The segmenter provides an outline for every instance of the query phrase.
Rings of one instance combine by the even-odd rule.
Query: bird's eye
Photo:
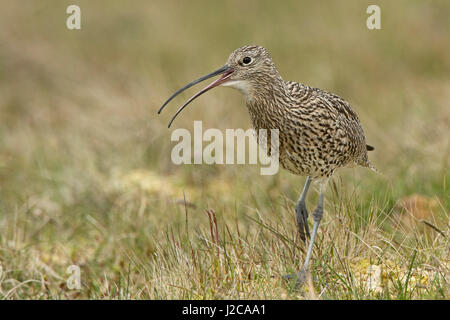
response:
[[[244,57],[242,61],[243,61],[244,64],[248,64],[251,63],[252,59],[249,57]]]

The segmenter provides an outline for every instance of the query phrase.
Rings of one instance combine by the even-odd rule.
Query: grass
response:
[[[269,1],[248,1],[244,7],[239,1],[173,3],[165,1],[139,1],[128,7],[117,1],[78,1],[82,11],[82,30],[70,31],[65,28],[65,9],[70,3],[50,1],[2,4],[0,39],[0,257],[0,299],[129,299],[449,299],[449,195],[450,113],[449,6],[447,1],[381,1],[382,30],[372,32],[365,27],[367,1],[349,1],[344,4],[288,1],[281,6]],[[179,167],[170,162],[171,132],[166,127],[172,111],[187,94],[172,103],[161,117],[155,114],[159,106],[177,87],[222,65],[232,50],[249,42],[263,45],[270,51],[283,77],[332,91],[348,100],[359,115],[369,143],[377,148],[368,156],[383,175],[360,169],[339,170],[327,189],[324,218],[319,230],[311,266],[313,281],[297,291],[280,276],[300,269],[306,250],[295,231],[294,205],[305,179],[282,171],[274,176],[260,176],[258,166],[189,165]],[[203,120],[203,128],[249,128],[250,120],[239,92],[217,89],[199,99],[175,122],[175,127],[193,128],[193,120]],[[68,266],[81,267],[81,290],[67,288]],[[308,198],[308,208],[312,211],[318,198],[314,184]]]

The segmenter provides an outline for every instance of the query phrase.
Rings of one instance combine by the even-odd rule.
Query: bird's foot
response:
[[[301,287],[307,282],[309,274],[307,269],[302,268],[299,272],[291,274],[283,275],[283,279],[287,281],[294,286],[295,289],[299,289]]]
[[[308,212],[306,207],[306,203],[303,201],[299,201],[296,205],[295,209],[296,211],[296,218],[298,230],[301,238],[303,242],[306,242],[306,237],[310,237],[309,227],[307,219],[308,219]]]

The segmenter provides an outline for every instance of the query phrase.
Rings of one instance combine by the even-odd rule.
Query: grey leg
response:
[[[313,213],[313,218],[314,222],[311,237],[308,248],[306,257],[302,268],[297,274],[293,275],[287,275],[283,277],[288,280],[295,279],[296,288],[305,282],[307,278],[307,273],[309,268],[309,264],[311,257],[313,247],[318,228],[323,215],[323,207],[325,188],[328,179],[327,179],[321,183],[320,188],[320,194],[318,204],[316,208]]]
[[[310,184],[312,180],[311,177],[308,176],[304,186],[303,190],[295,208],[296,210],[296,217],[297,225],[301,240],[302,239],[305,243],[306,239],[306,235],[308,238],[310,235],[309,228],[307,220],[308,216],[308,212],[306,206],[306,197]]]
[[[303,268],[303,271],[307,272],[309,265],[309,263],[314,243],[315,238],[317,233],[317,230],[323,215],[323,199],[324,195],[321,191],[317,208],[314,210],[313,214],[313,218],[314,222],[313,229],[308,249]]]

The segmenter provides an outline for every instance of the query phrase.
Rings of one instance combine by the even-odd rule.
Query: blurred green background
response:
[[[173,111],[193,93],[188,92],[175,99],[159,117],[156,112],[162,103],[182,85],[223,65],[231,52],[238,47],[249,44],[262,45],[269,51],[282,77],[335,93],[349,101],[360,118],[369,144],[376,148],[369,154],[371,161],[385,176],[381,177],[365,169],[343,169],[334,179],[336,187],[327,199],[328,219],[333,221],[332,206],[339,206],[344,193],[364,219],[374,207],[381,217],[393,214],[399,199],[416,194],[437,205],[426,214],[441,215],[432,222],[447,233],[449,204],[450,104],[450,3],[446,1],[376,1],[381,8],[381,30],[368,30],[366,9],[373,1],[132,1],[2,1],[0,15],[0,262],[4,272],[0,279],[3,298],[67,297],[116,297],[122,291],[111,285],[133,274],[135,287],[130,297],[164,298],[191,297],[189,289],[155,289],[158,276],[144,273],[154,263],[153,254],[170,242],[170,230],[209,230],[206,208],[213,208],[223,221],[239,221],[249,233],[258,232],[258,225],[245,216],[265,215],[275,221],[284,221],[291,237],[295,236],[293,205],[305,180],[285,172],[272,176],[260,176],[258,166],[242,165],[237,166],[207,165],[175,166],[170,159],[172,129],[166,128]],[[237,91],[220,87],[199,98],[175,122],[174,127],[193,128],[193,120],[202,120],[204,128],[250,128],[250,121],[243,98]],[[83,289],[75,294],[59,289],[67,266],[73,263],[83,267]],[[67,30],[66,6],[77,3],[81,9],[81,30]],[[229,293],[206,293],[202,297],[235,297]],[[184,196],[189,205],[189,225],[185,223]],[[111,290],[105,293],[99,289],[107,276]],[[35,280],[12,290],[18,283]],[[311,206],[318,196],[311,192]],[[301,257],[288,262],[294,267]]]

